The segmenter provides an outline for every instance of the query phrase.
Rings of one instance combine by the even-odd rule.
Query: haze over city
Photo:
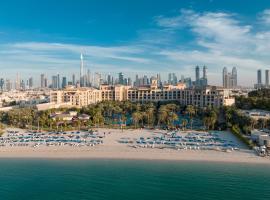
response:
[[[195,65],[206,65],[208,69],[208,79],[210,84],[222,85],[222,67],[237,67],[238,73],[238,84],[244,86],[253,86],[256,81],[256,70],[261,69],[267,69],[270,65],[268,53],[270,49],[269,45],[270,39],[270,18],[269,1],[261,1],[259,5],[250,0],[246,1],[243,9],[241,1],[236,2],[232,0],[224,2],[214,0],[206,1],[176,1],[170,0],[165,5],[160,1],[139,1],[134,2],[120,1],[109,2],[105,1],[48,1],[44,2],[28,1],[14,1],[0,2],[0,63],[2,77],[6,78],[15,79],[17,71],[24,78],[34,77],[34,82],[38,85],[41,73],[45,73],[49,77],[58,73],[69,78],[75,73],[79,76],[80,58],[80,53],[84,54],[86,68],[93,72],[116,75],[121,72],[134,79],[135,75],[155,75],[158,71],[163,79],[167,79],[168,73],[175,73],[179,78],[183,75],[194,79]],[[18,5],[11,8],[10,4]]]

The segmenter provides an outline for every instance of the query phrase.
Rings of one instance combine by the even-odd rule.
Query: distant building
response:
[[[65,88],[67,85],[67,79],[68,78],[64,77],[62,79],[62,88]]]
[[[48,87],[46,86],[45,85],[45,75],[43,74],[41,74],[40,79],[40,87],[43,88]]]
[[[1,78],[0,81],[0,90],[3,91],[4,91],[4,88],[5,82],[3,78]]]
[[[58,77],[56,76],[52,76],[52,87],[51,85],[52,89],[58,89]]]
[[[223,69],[222,77],[223,79],[223,87],[226,88],[230,89],[238,87],[237,86],[237,71],[236,67],[233,67],[233,68],[231,73],[230,74],[225,66]]]
[[[60,75],[58,73],[57,78],[57,88],[60,89],[61,87]]]
[[[6,79],[6,89],[7,91],[11,91],[12,89],[12,81],[11,83],[10,79]]]
[[[257,82],[254,86],[255,89],[268,88],[270,87],[269,82],[269,72],[268,68],[266,71],[265,69],[265,83],[262,82],[262,70],[260,69],[258,70],[257,71]]]
[[[74,73],[72,76],[72,85],[75,86],[76,86],[76,82],[75,75]]]
[[[263,71],[259,70],[257,72],[257,84],[260,85],[262,84],[262,72]]]
[[[29,89],[32,89],[33,87],[33,77],[30,77],[28,81],[28,85]]]
[[[269,70],[265,70],[265,86],[268,87],[269,87]]]
[[[126,85],[124,83],[124,76],[122,72],[121,71],[118,75],[118,83],[122,85]]]
[[[80,59],[81,60],[80,67],[80,87],[84,87],[85,86],[85,82],[84,69],[84,59],[83,54],[81,54]]]
[[[207,74],[207,67],[205,66],[203,66],[203,76],[204,77],[200,78],[200,67],[198,66],[196,66],[195,71],[195,86],[198,87],[204,87],[208,85]]]
[[[178,81],[177,76],[176,77],[175,73],[169,73],[168,76],[168,84],[176,85]]]

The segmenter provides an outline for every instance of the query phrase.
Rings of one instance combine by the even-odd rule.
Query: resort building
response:
[[[77,107],[81,107],[86,106],[90,104],[96,103],[102,100],[101,94],[101,90],[99,90],[92,88],[76,88],[72,86],[69,86],[62,90],[52,90],[50,94],[50,102],[53,103],[57,104],[61,104],[65,103],[71,106]]]
[[[78,107],[82,107],[87,105],[96,103],[102,101],[108,100],[113,101],[123,101],[128,100],[134,102],[147,102],[170,101],[180,101],[184,105],[192,105],[200,107],[205,107],[209,106],[218,107],[225,105],[230,105],[234,104],[234,97],[230,97],[230,90],[219,87],[213,86],[208,86],[201,88],[195,88],[187,89],[184,83],[179,83],[176,85],[166,85],[159,88],[157,81],[153,80],[151,85],[142,87],[134,87],[122,85],[101,85],[99,89],[89,88],[77,88],[69,86],[65,89],[61,90],[57,90],[51,91],[50,98],[51,103],[56,104],[67,104],[71,106]]]

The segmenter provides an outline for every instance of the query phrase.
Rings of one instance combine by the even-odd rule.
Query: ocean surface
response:
[[[142,200],[147,199],[164,200],[173,199],[196,200],[239,200],[257,199],[255,200],[270,200],[270,165],[235,164],[221,163],[178,162],[159,161],[117,160],[65,160],[7,159],[0,159],[0,200],[25,200],[82,200],[86,199],[97,200],[105,199],[116,200]]]

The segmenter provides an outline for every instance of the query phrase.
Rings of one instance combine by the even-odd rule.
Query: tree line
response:
[[[260,90],[255,90],[248,93],[248,97],[242,96],[236,97],[236,102],[235,104],[237,108],[242,109],[261,109],[270,111],[270,89],[258,89]]]
[[[31,129],[56,130],[60,130],[77,129],[93,127],[106,127],[119,126],[122,128],[129,126],[129,128],[136,128],[147,127],[152,128],[159,127],[170,129],[181,128],[186,129],[189,124],[189,128],[193,129],[193,119],[201,119],[203,124],[206,129],[216,129],[218,126],[219,110],[212,108],[198,108],[192,105],[183,106],[178,102],[160,102],[136,103],[128,101],[104,101],[96,104],[92,104],[81,108],[70,108],[54,109],[42,111],[39,111],[33,108],[26,108],[14,109],[7,112],[0,112],[0,122],[12,126]],[[79,114],[85,114],[89,115],[89,119],[85,120],[81,120],[77,118],[71,121],[66,121],[59,118],[52,118],[52,115],[58,111],[65,113],[71,111],[75,111]]]

